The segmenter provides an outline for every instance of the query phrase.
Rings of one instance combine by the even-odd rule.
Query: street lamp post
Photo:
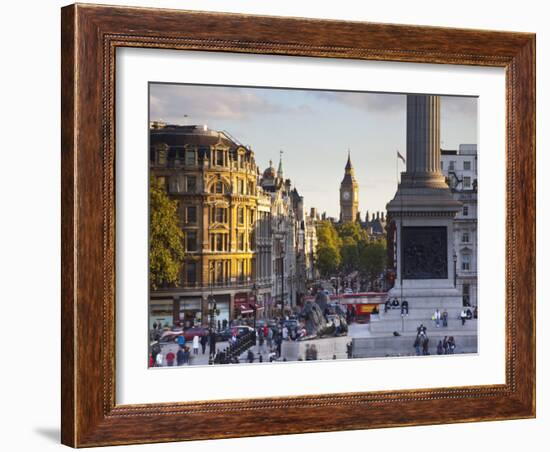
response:
[[[284,249],[284,243],[282,238],[280,241],[280,255],[281,263],[280,267],[281,281],[281,314],[284,319],[284,258],[285,254]]]
[[[454,271],[454,286],[456,289],[457,277],[457,255],[455,251],[453,255]]]
[[[252,287],[252,291],[254,295],[254,305],[253,309],[254,317],[254,329],[256,332],[257,314],[257,307],[258,293],[258,289],[256,283],[254,283]]]

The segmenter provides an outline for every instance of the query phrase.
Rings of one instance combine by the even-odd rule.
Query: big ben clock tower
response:
[[[340,187],[340,218],[342,222],[348,222],[356,220],[358,209],[358,184],[355,178],[353,166],[352,167],[349,150],[348,153],[348,158],[345,170],[345,174]]]

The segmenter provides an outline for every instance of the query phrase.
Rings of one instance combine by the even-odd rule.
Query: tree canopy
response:
[[[370,283],[374,282],[385,269],[386,263],[386,243],[384,238],[375,238],[369,235],[358,222],[347,222],[337,227],[329,220],[324,220],[317,223],[317,265],[321,275],[326,278],[341,273],[349,274],[356,271]]]
[[[166,192],[157,179],[152,178],[149,193],[150,220],[149,253],[149,281],[151,289],[156,289],[161,286],[177,283],[184,260],[183,233],[179,225],[177,212],[178,208],[177,202],[170,199]]]

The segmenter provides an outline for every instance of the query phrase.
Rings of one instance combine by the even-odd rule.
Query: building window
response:
[[[251,227],[252,226],[254,225],[255,216],[255,212],[254,210],[250,210],[249,213],[249,218]]]
[[[197,251],[197,236],[196,231],[187,231],[186,236],[186,250],[189,252],[193,252]]]
[[[470,188],[471,186],[471,178],[467,176],[466,175],[463,179],[463,184],[464,188]]]
[[[226,223],[227,221],[227,208],[215,207],[212,209],[214,210],[213,214],[214,222],[221,223]]]
[[[197,221],[197,207],[195,206],[191,206],[187,207],[187,215],[186,220],[187,218],[187,223],[196,223]]]
[[[195,262],[188,262],[186,266],[186,283],[190,286],[194,286],[196,283],[197,266]]]
[[[465,205],[463,206],[463,210],[462,212],[463,216],[468,216],[469,214],[469,209],[467,205]]]
[[[470,239],[469,238],[469,232],[463,232],[462,237],[462,242],[465,243],[469,243]]]
[[[444,169],[444,163],[442,160],[440,163],[441,171],[445,170]]]
[[[186,150],[185,155],[185,165],[188,166],[195,166],[196,164],[196,151],[194,150]]]
[[[245,242],[244,239],[244,233],[240,232],[237,235],[237,247],[239,251],[244,251]]]
[[[240,224],[240,225],[244,224],[244,209],[241,207],[240,206],[237,210],[237,216],[238,224]]]
[[[469,271],[470,269],[470,255],[468,254],[464,254],[462,257],[462,270],[465,271]]]
[[[245,272],[244,273],[245,264],[244,260],[238,260],[237,263],[237,274],[238,280],[240,283],[244,282]]]
[[[187,184],[186,191],[189,193],[195,193],[197,188],[197,181],[195,176],[187,176]]]
[[[169,191],[172,193],[179,193],[180,191],[180,182],[179,177],[175,176],[169,178]]]
[[[216,234],[211,234],[211,251],[223,252],[227,250],[228,238],[227,234],[226,234],[214,233]]]
[[[466,172],[467,171],[471,170],[471,162],[469,161],[464,161],[463,164],[463,168]]]
[[[242,179],[238,179],[237,181],[238,193],[240,194],[244,194],[244,181]]]
[[[224,166],[224,151],[220,150],[217,150],[216,153],[216,165],[219,166]]]
[[[454,171],[455,169],[455,161],[450,161],[449,164],[449,171]]]
[[[224,185],[222,181],[220,180],[218,180],[215,184],[214,189],[214,193],[221,194],[225,193],[224,192]]]

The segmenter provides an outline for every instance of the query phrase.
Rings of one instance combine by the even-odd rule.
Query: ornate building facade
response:
[[[170,198],[177,201],[179,221],[184,235],[185,260],[178,283],[150,292],[150,323],[180,323],[186,326],[209,323],[208,314],[214,300],[218,311],[216,318],[221,323],[248,316],[256,309],[257,317],[269,316],[277,304],[290,308],[296,305],[298,274],[313,275],[313,258],[308,261],[311,268],[302,270],[305,263],[295,257],[300,253],[297,233],[300,229],[292,200],[290,180],[283,178],[282,159],[276,172],[272,165],[261,174],[255,160],[254,152],[241,144],[227,133],[211,130],[204,126],[190,126],[168,125],[156,122],[150,125],[150,177],[155,177],[164,185]]]
[[[235,317],[237,310],[249,308],[249,303],[255,303],[256,257],[255,245],[256,221],[258,212],[257,169],[253,152],[224,133],[210,130],[205,126],[184,126],[158,125],[150,129],[150,174],[164,183],[170,197],[178,202],[180,223],[184,233],[185,253],[186,257],[179,284],[175,287],[160,289],[151,293],[150,301],[152,318],[165,316],[170,305],[172,316],[168,323],[180,321],[185,325],[207,322],[209,295],[213,297],[219,310],[218,321],[228,320]]]
[[[471,144],[460,144],[458,150],[441,150],[441,169],[446,178],[454,198],[461,203],[462,207],[455,217],[453,235],[453,243],[456,260],[456,272],[457,286],[462,294],[463,305],[478,306],[477,287],[477,254],[478,249],[477,236],[477,145]]]

